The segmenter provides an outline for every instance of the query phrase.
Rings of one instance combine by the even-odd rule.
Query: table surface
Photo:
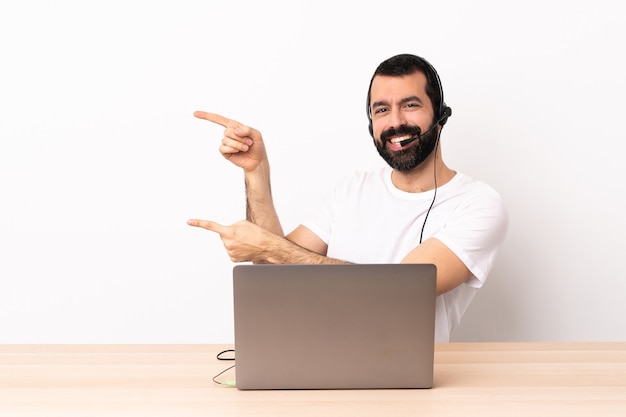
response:
[[[423,390],[314,390],[244,391],[214,383],[211,378],[234,363],[216,360],[216,354],[232,346],[223,345],[0,345],[0,416],[14,417],[25,416],[263,416],[427,416],[531,416],[535,417],[552,416],[626,416],[626,342],[601,343],[452,343],[435,345],[434,388]],[[223,374],[225,380],[234,378],[234,370]]]

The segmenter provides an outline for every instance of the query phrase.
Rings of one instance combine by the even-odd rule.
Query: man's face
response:
[[[421,71],[412,74],[403,76],[376,76],[373,81],[371,91],[370,105],[372,116],[374,143],[381,157],[394,169],[401,171],[408,171],[421,164],[432,153],[437,141],[438,131],[437,127],[425,134],[432,125],[434,114],[432,104],[425,90],[427,79]]]

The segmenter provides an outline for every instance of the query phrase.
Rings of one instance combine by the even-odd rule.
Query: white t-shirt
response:
[[[420,235],[426,214],[433,200],[434,190],[420,193],[409,193],[396,189],[391,180],[392,168],[385,167],[375,171],[355,173],[339,184],[322,205],[303,225],[311,230],[328,245],[327,256],[354,263],[400,263],[409,252],[419,245]],[[492,267],[507,230],[508,220],[507,213],[498,193],[485,183],[473,179],[458,172],[450,181],[437,189],[436,199],[425,224],[423,242],[432,236],[441,241],[463,261],[473,275],[464,283],[452,290],[437,297],[436,308],[436,341],[441,342],[449,341],[450,333],[457,325],[476,292],[483,284]]]

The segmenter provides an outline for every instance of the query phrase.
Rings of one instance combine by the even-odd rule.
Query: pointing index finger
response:
[[[207,220],[195,219],[189,219],[187,222],[188,225],[203,228],[207,230],[215,232],[221,235],[227,228],[218,223],[211,221]]]
[[[225,117],[215,113],[206,112],[202,111],[195,111],[193,115],[197,118],[203,119],[220,125],[226,128],[235,128],[243,126],[242,124],[234,120]]]

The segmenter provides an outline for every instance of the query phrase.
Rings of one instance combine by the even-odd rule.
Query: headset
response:
[[[379,68],[390,60],[401,58],[403,58],[411,61],[411,65],[418,67],[426,76],[428,84],[429,83],[435,82],[435,87],[439,93],[439,105],[434,115],[435,121],[432,126],[428,131],[432,130],[437,124],[443,126],[452,113],[452,109],[445,104],[443,90],[440,78],[434,67],[425,59],[416,55],[402,54],[391,58],[379,65],[370,82],[367,96],[366,109],[368,120],[368,128],[371,136],[373,137],[373,127],[372,116],[370,107],[371,91],[373,80],[377,74]],[[393,76],[393,74],[388,75]]]

